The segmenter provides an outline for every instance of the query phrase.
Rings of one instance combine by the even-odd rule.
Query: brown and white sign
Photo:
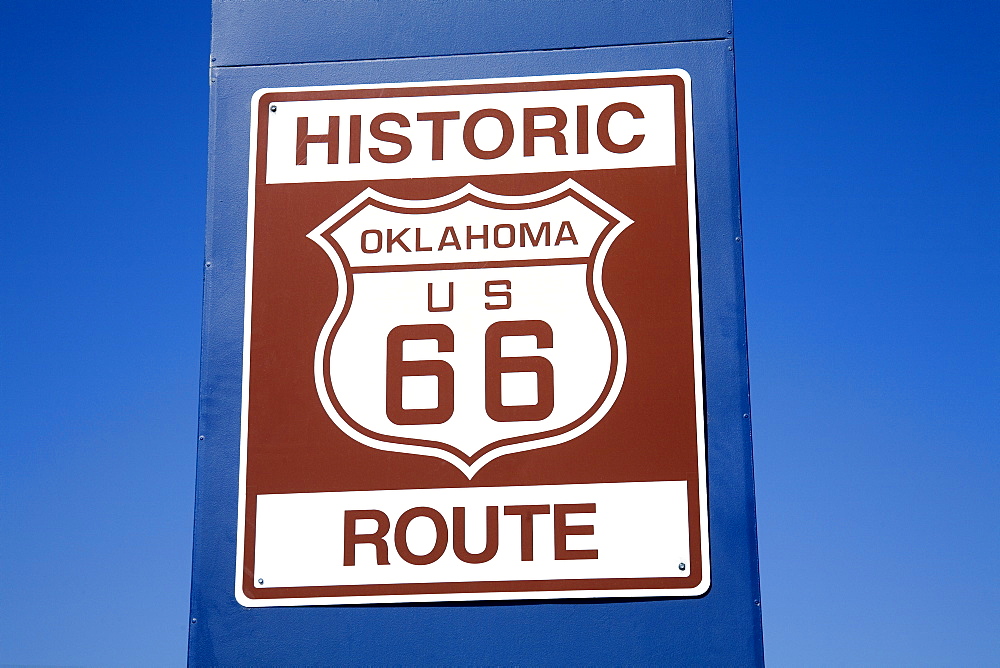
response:
[[[245,606],[621,596],[697,596],[708,590],[709,574],[701,339],[690,80],[681,69],[529,78],[260,90],[252,102],[240,488],[236,597]]]

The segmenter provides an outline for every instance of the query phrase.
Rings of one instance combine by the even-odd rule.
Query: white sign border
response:
[[[240,465],[237,517],[237,534],[235,580],[235,598],[239,604],[247,608],[330,605],[512,600],[548,600],[584,598],[678,597],[691,598],[703,595],[711,587],[707,487],[707,459],[705,431],[703,338],[700,297],[700,269],[697,224],[691,78],[687,70],[668,69],[480,79],[437,80],[332,86],[261,88],[252,96],[250,107],[249,165],[243,343],[243,365],[241,399]],[[685,140],[689,225],[693,345],[699,492],[702,580],[697,587],[679,589],[546,590],[542,580],[538,591],[464,592],[331,597],[299,597],[252,599],[243,593],[243,574],[245,554],[246,486],[251,320],[256,173],[259,146],[257,141],[259,100],[264,95],[277,92],[300,92],[459,85],[472,85],[644,77],[678,75],[685,83]]]

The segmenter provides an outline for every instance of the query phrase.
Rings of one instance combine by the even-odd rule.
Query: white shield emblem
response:
[[[382,450],[437,457],[451,463],[471,479],[485,464],[504,455],[563,443],[587,431],[604,417],[619,394],[626,368],[626,341],[619,321],[603,291],[601,277],[606,252],[631,220],[571,179],[554,188],[529,196],[498,196],[468,185],[445,197],[428,200],[402,200],[367,189],[307,235],[324,249],[336,268],[337,302],[319,337],[315,357],[315,381],[319,397],[334,424],[357,441]]]

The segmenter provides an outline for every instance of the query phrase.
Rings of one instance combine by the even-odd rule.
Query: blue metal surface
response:
[[[213,63],[218,66],[302,63],[368,59],[521,51],[717,39],[730,37],[732,28],[731,0],[299,0],[213,0]]]
[[[201,406],[190,645],[190,660],[193,665],[270,664],[568,664],[602,664],[759,665],[763,661],[750,433],[742,260],[736,144],[736,122],[731,39],[696,42],[497,54],[258,67],[227,67],[213,69],[210,175]],[[234,599],[244,273],[250,97],[259,88],[540,75],[671,68],[687,69],[692,79],[705,338],[710,536],[713,587],[705,596],[692,599],[264,608],[244,609]]]

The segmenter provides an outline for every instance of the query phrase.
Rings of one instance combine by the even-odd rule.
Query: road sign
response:
[[[722,0],[541,3],[524,0],[452,0],[367,3],[221,0],[214,4],[208,225],[189,657],[192,665],[275,664],[543,664],[760,665],[762,654],[746,356],[731,4]]]
[[[237,599],[245,606],[619,596],[698,596],[709,588],[702,352],[689,74],[681,69],[563,76],[259,91],[254,97],[248,234]]]

